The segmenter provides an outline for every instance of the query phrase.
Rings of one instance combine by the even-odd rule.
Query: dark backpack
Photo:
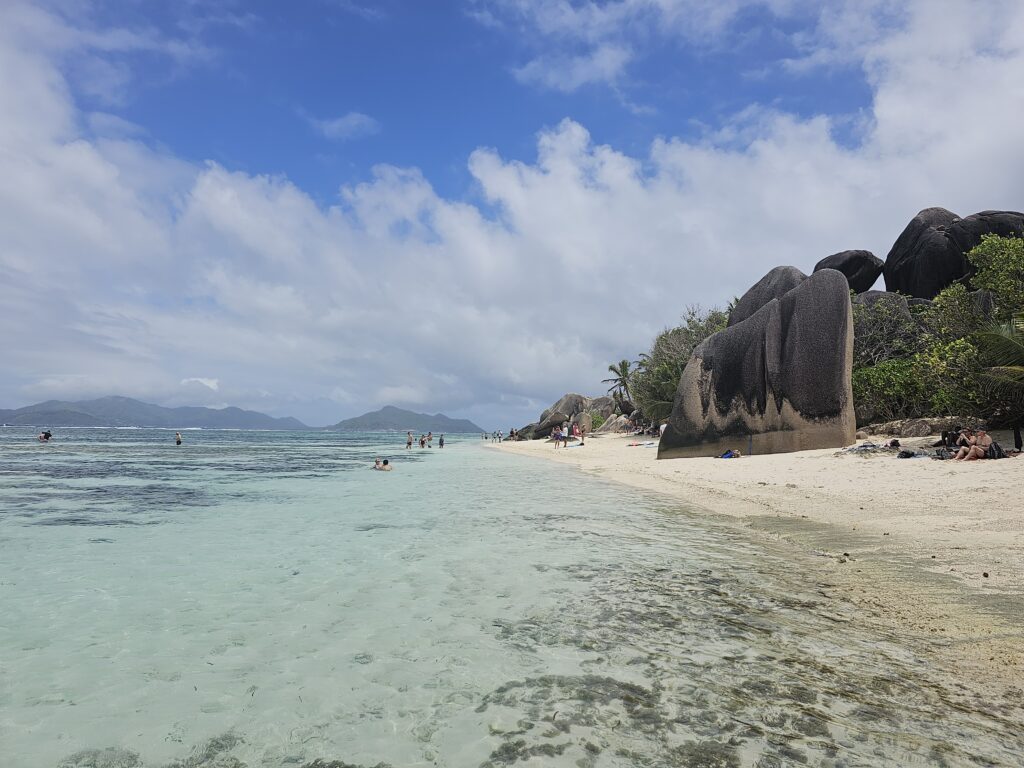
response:
[[[1000,459],[1007,458],[1007,454],[1005,452],[997,442],[993,442],[989,447],[987,453],[987,458],[992,459]]]

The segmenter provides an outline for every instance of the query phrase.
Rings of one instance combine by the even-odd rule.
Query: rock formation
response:
[[[947,230],[947,235],[965,255],[968,252],[981,243],[982,237],[987,234],[992,234],[1004,237],[1024,237],[1024,214],[1010,211],[983,211],[955,221]]]
[[[747,319],[774,299],[780,298],[793,288],[802,283],[807,277],[804,273],[795,267],[789,266],[780,266],[771,270],[740,298],[730,314],[727,326],[732,326]]]
[[[823,269],[834,269],[841,272],[846,276],[850,289],[857,293],[869,291],[883,271],[884,263],[869,251],[861,250],[847,250],[826,257],[815,265],[813,272],[817,272]]]
[[[592,414],[599,414],[607,420],[611,418],[616,408],[616,402],[610,395],[593,398],[575,393],[568,393],[542,412],[538,422],[524,426],[519,431],[521,439],[540,439],[549,437],[554,428],[564,423],[578,423],[589,432],[592,426]]]
[[[1008,211],[984,211],[962,219],[944,208],[928,208],[918,213],[901,233],[886,258],[884,269],[886,289],[892,292],[900,292],[916,298],[932,299],[942,290],[955,282],[970,277],[970,267],[965,254],[980,243],[983,235],[1024,236],[1024,214]]]
[[[773,296],[747,318],[708,338],[694,350],[679,382],[669,422],[659,444],[658,458],[715,455],[731,448],[762,454],[848,445],[854,442],[855,424],[851,383],[853,344],[852,310],[846,276],[834,270],[823,268],[779,296]],[[800,271],[772,271],[754,288],[776,286],[795,278]]]

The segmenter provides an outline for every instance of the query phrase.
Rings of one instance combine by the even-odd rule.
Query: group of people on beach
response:
[[[431,431],[425,434],[421,434],[418,439],[419,448],[433,448],[433,435]],[[408,450],[412,448],[414,441],[412,430],[407,432],[406,449]],[[439,437],[438,446],[443,449],[445,445],[445,437],[442,433]]]
[[[561,442],[563,447],[567,448],[570,437],[579,441],[580,446],[585,445],[585,436],[586,432],[577,422],[571,425],[564,423],[560,426],[556,426],[552,433],[556,450]]]
[[[975,429],[967,428],[960,430],[954,439],[951,433],[943,438],[947,442],[954,442],[950,447],[957,449],[957,454],[952,458],[959,461],[966,461],[990,458],[996,458],[995,453],[1001,450],[988,433],[985,427],[980,426]]]

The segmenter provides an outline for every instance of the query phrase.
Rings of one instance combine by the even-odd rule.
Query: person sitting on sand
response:
[[[964,460],[971,451],[976,441],[973,431],[968,428],[961,431],[956,441],[956,445],[959,449],[953,460]]]
[[[976,432],[975,444],[970,448],[965,460],[975,460],[988,458],[989,450],[993,443],[993,439],[987,433],[986,429],[979,427]]]

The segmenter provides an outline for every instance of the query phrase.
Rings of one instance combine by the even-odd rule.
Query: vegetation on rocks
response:
[[[911,307],[908,313],[897,300],[854,304],[855,340],[853,388],[859,424],[917,417],[968,414],[1000,424],[1020,423],[1024,418],[1024,379],[1015,379],[1015,365],[1024,365],[1019,359],[1021,326],[1011,320],[1024,314],[1024,239],[985,236],[977,247],[966,255],[973,271],[969,287],[960,281],[942,290],[930,305]]]

